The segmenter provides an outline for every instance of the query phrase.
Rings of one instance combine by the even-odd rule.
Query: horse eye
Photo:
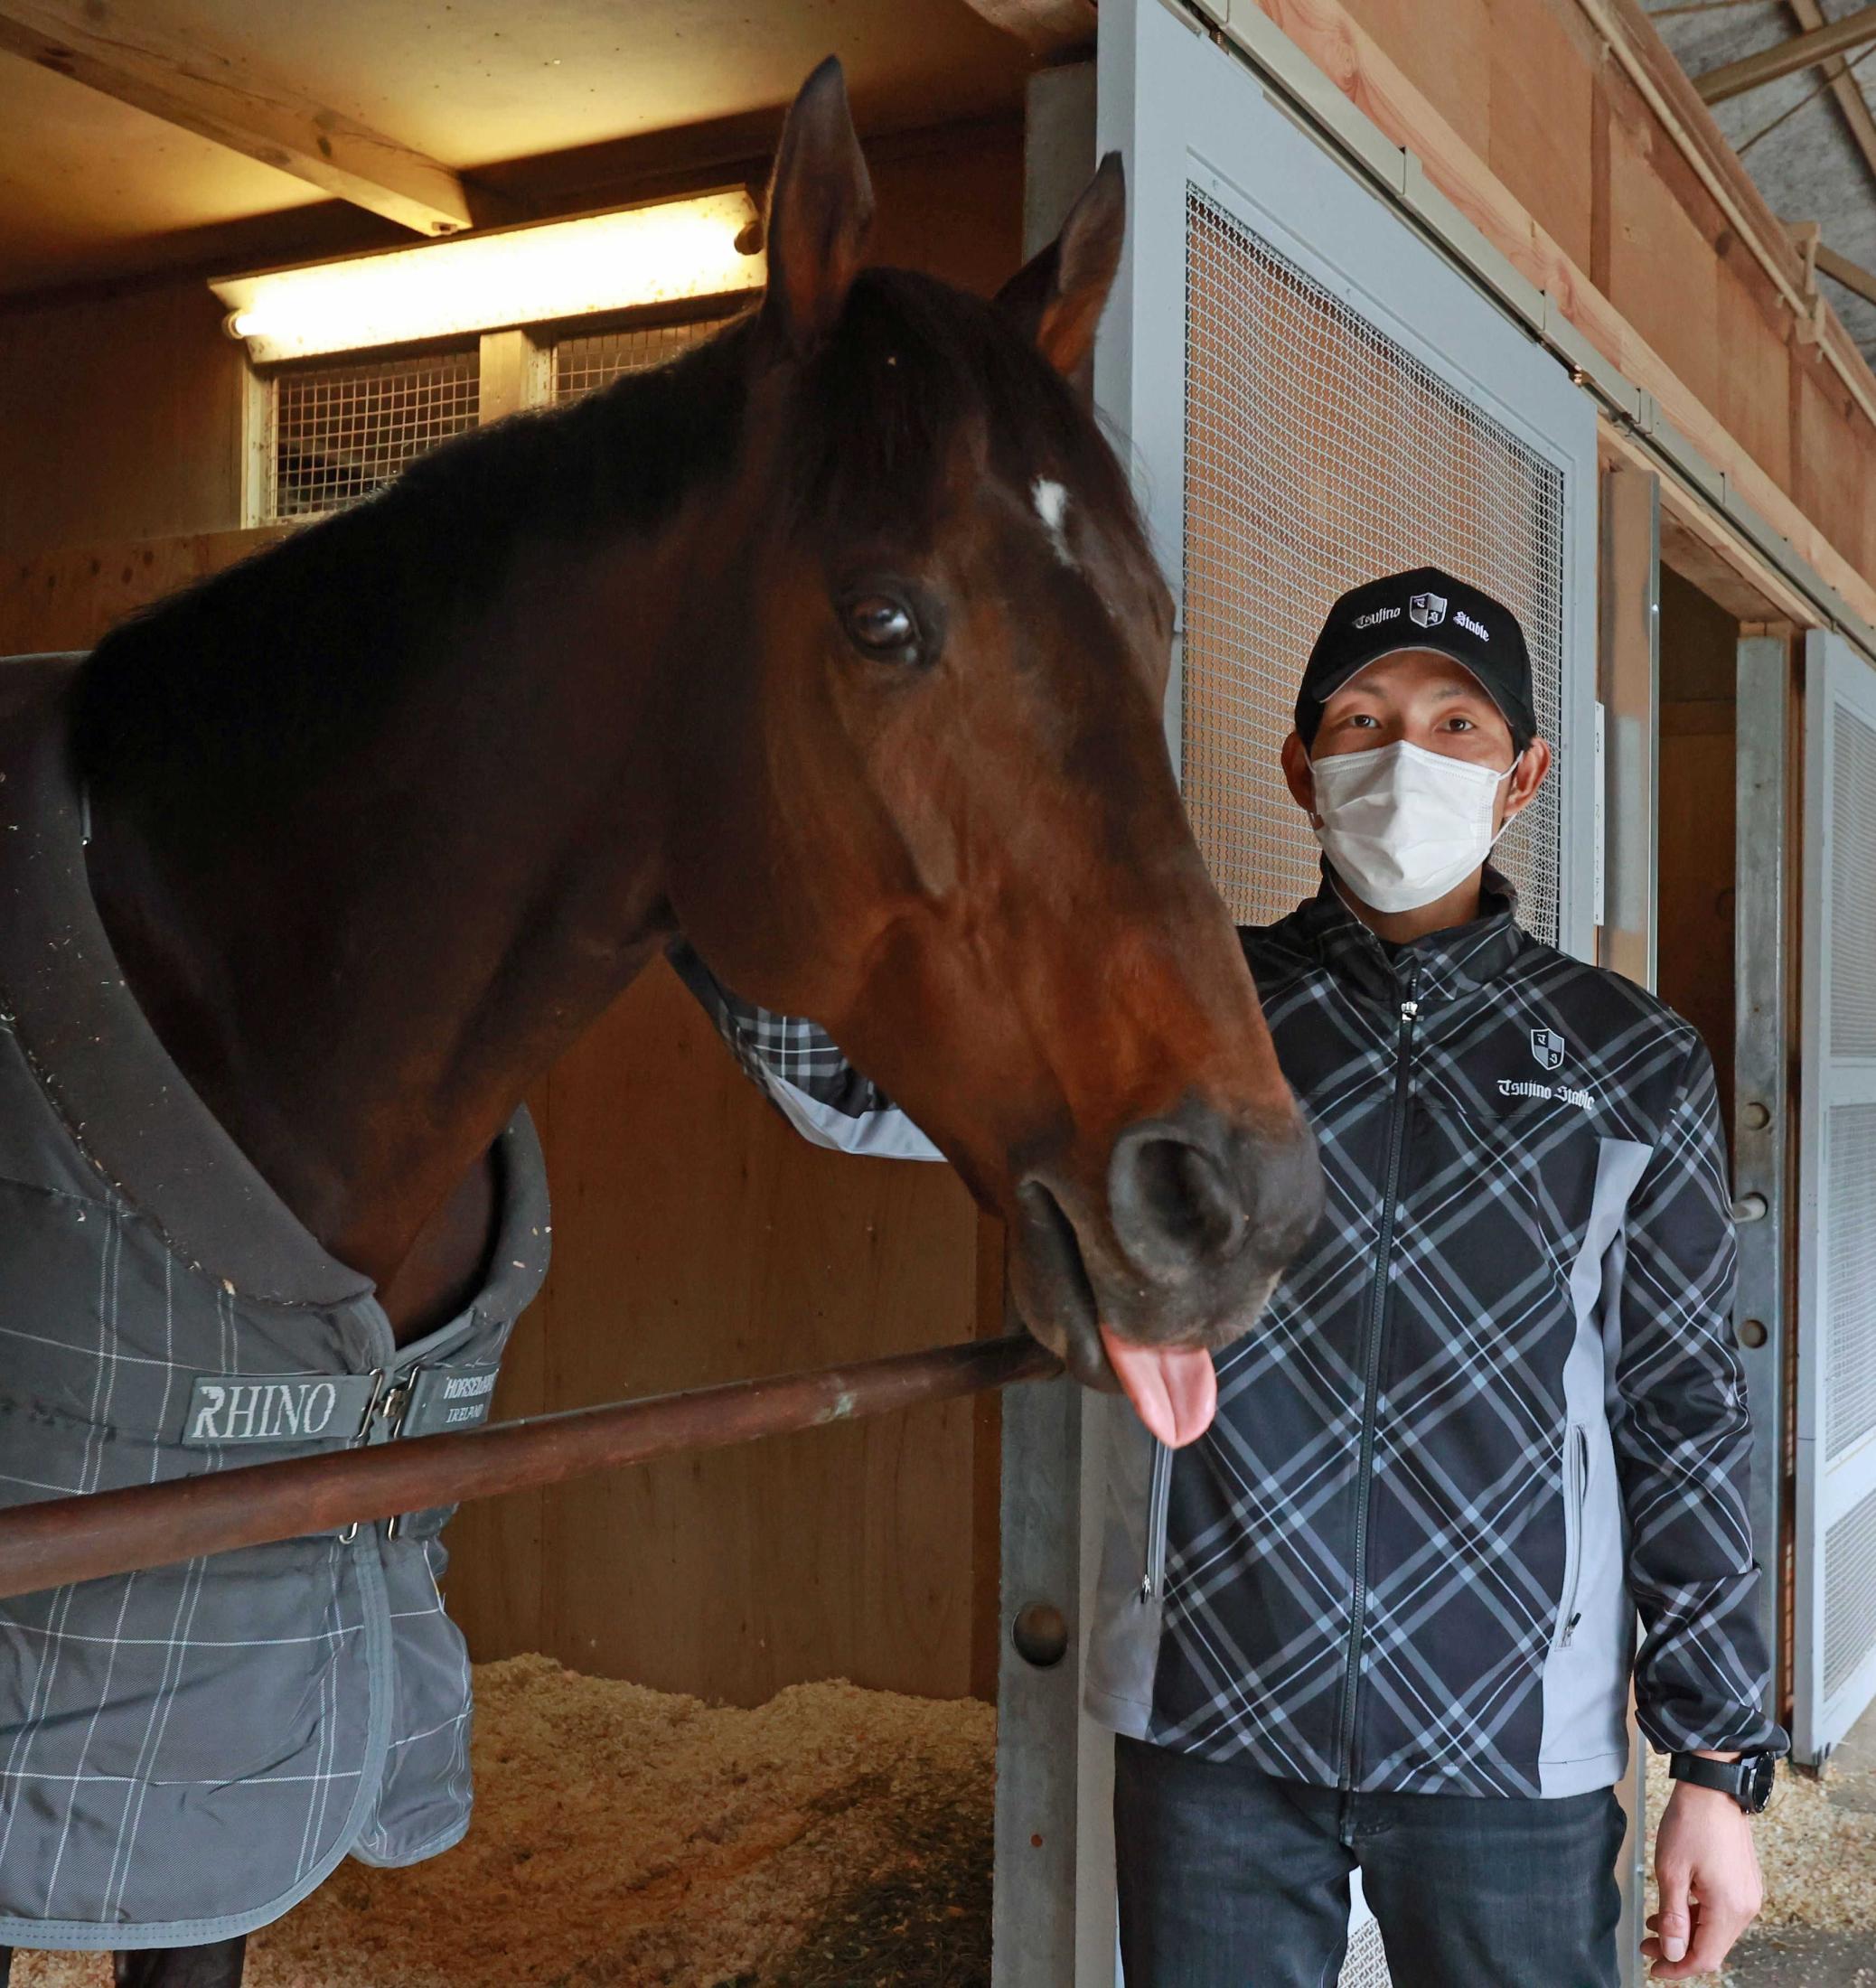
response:
[[[904,602],[882,593],[860,595],[843,604],[842,615],[847,633],[855,645],[869,655],[905,661],[918,661],[920,633],[916,619]]]

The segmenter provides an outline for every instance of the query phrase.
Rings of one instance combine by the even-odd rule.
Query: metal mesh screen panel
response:
[[[1824,1694],[1827,1700],[1845,1686],[1876,1645],[1876,1492],[1870,1493],[1826,1531],[1824,1553]]]
[[[563,339],[555,345],[555,402],[568,402],[605,385],[624,374],[654,368],[709,336],[727,319],[716,318],[664,326],[619,329]]]
[[[1390,1988],[1391,1978],[1388,1972],[1381,1933],[1377,1922],[1369,1919],[1351,1938],[1343,1969],[1338,1978],[1338,1988]]]
[[[1834,848],[1832,896],[1831,1054],[1835,1056],[1876,1055],[1876,897],[1870,882],[1876,875],[1876,730],[1840,705],[1834,714],[1832,825]]]
[[[1825,1388],[1826,1455],[1833,1460],[1876,1428],[1876,1104],[1833,1106],[1828,1112],[1827,1217],[1823,1238],[1825,1264]]]
[[[1562,473],[1196,188],[1188,186],[1187,210],[1185,591],[1183,783],[1187,810],[1220,892],[1240,923],[1267,922],[1317,889],[1318,847],[1284,784],[1278,760],[1309,644],[1334,599],[1352,585],[1421,564],[1434,564],[1490,592],[1519,616],[1532,655],[1540,728],[1554,743],[1560,732],[1565,492]],[[1542,938],[1558,936],[1560,825],[1555,777],[1503,839],[1496,859],[1522,887],[1522,921]]]
[[[265,513],[270,522],[313,516],[340,509],[386,484],[430,448],[475,424],[478,411],[478,349],[412,357],[384,358],[282,370],[267,381],[267,483]]]

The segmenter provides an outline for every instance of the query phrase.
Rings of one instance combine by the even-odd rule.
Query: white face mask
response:
[[[1497,791],[1517,764],[1503,773],[1464,760],[1436,754],[1402,741],[1381,749],[1347,752],[1312,761],[1318,838],[1333,868],[1366,905],[1383,913],[1417,909],[1441,897],[1483,864],[1496,839],[1493,822]]]

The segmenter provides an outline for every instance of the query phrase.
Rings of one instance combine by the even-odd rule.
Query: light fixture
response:
[[[457,237],[369,256],[212,280],[210,287],[229,309],[227,327],[258,364],[415,342],[759,288],[764,279],[764,256],[737,247],[755,239],[757,215],[751,194],[738,189],[562,220]]]

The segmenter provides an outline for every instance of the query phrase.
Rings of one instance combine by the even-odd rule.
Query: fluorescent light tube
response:
[[[736,243],[758,219],[751,195],[736,190],[483,234],[469,234],[370,256],[213,280],[209,286],[229,309],[228,330],[244,342],[256,363],[271,363],[344,351],[393,345],[760,288],[764,279],[764,257],[738,251]]]

